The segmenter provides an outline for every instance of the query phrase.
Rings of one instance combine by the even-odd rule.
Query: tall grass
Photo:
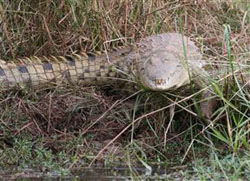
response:
[[[244,151],[249,151],[249,47],[250,37],[249,4],[243,6],[237,2],[221,1],[213,1],[141,0],[137,1],[127,0],[112,0],[108,1],[88,0],[83,1],[69,0],[63,1],[35,0],[24,0],[22,1],[0,1],[1,28],[0,36],[1,40],[1,59],[8,61],[12,59],[26,56],[61,55],[70,54],[76,51],[94,52],[134,43],[139,39],[148,35],[166,32],[182,32],[193,40],[200,48],[208,65],[208,73],[212,69],[215,73],[209,79],[211,84],[202,89],[211,89],[217,101],[216,107],[210,120],[204,119],[199,113],[199,105],[203,98],[199,92],[200,88],[194,87],[192,91],[189,86],[174,92],[157,93],[141,90],[135,93],[133,89],[116,87],[82,87],[78,85],[43,85],[37,89],[31,88],[7,90],[0,90],[0,139],[1,167],[7,163],[11,165],[21,164],[21,167],[34,167],[52,169],[60,167],[71,169],[100,162],[108,166],[118,162],[130,166],[138,163],[149,169],[152,164],[167,165],[172,163],[186,164],[199,158],[208,157],[219,164],[215,168],[224,167],[224,161],[219,157],[228,154],[239,157]],[[19,154],[20,158],[9,156]],[[210,156],[211,149],[215,155]],[[224,175],[229,173],[222,169]],[[203,169],[207,172],[202,161]],[[34,157],[34,162],[29,162]]]

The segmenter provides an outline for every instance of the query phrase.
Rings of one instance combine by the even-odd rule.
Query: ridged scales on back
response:
[[[86,85],[92,85],[103,82],[104,83],[111,80],[117,76],[116,74],[115,67],[120,67],[124,69],[125,57],[131,50],[130,46],[125,48],[117,50],[107,54],[93,55],[88,55],[84,53],[80,54],[74,54],[70,56],[59,56],[37,57],[34,56],[15,60],[11,63],[2,61],[0,64],[0,81],[3,86],[14,86],[18,84],[22,84],[31,83],[32,85],[36,85],[41,83],[52,82],[56,82],[66,80],[73,82],[80,80]],[[107,56],[112,60],[112,64],[107,60]]]
[[[35,85],[52,81],[57,82],[67,79],[74,82],[80,79],[83,85],[92,85],[112,82],[115,79],[125,75],[130,75],[137,81],[139,81],[145,88],[153,90],[173,90],[182,86],[190,82],[190,79],[194,72],[202,70],[201,55],[198,49],[192,41],[185,36],[178,33],[167,33],[150,36],[141,40],[136,45],[124,47],[111,52],[94,55],[78,54],[74,54],[70,56],[31,57],[22,59],[18,59],[12,62],[8,62],[1,61],[0,66],[0,82],[4,87],[11,86],[20,85],[28,83]]]

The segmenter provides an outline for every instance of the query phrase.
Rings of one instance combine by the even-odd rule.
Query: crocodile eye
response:
[[[164,57],[165,58],[161,58],[162,61],[165,62],[169,62],[170,60],[169,59]]]
[[[151,38],[148,39],[149,42],[153,42],[153,39]]]

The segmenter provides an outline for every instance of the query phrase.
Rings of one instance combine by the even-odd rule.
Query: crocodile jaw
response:
[[[149,74],[146,76],[142,76],[140,77],[140,81],[145,88],[155,91],[162,91],[175,90],[185,85],[190,83],[190,78],[187,70],[184,69],[184,67],[180,67],[180,70],[183,70],[181,71],[179,71],[175,69],[175,72],[170,72],[166,67],[165,71],[160,74]]]
[[[142,62],[141,62],[137,65],[137,69],[139,72],[139,79],[143,86],[147,89],[149,89],[155,91],[165,91],[178,89],[180,87],[189,83],[190,83],[190,79],[189,72],[185,65],[185,61],[180,60],[179,57],[175,57],[175,54],[172,52],[164,51],[160,50],[153,53],[149,57],[146,61]]]
[[[180,79],[182,80],[174,83],[167,82],[169,81],[166,79],[155,79],[154,81],[150,80],[143,80],[142,78],[141,83],[142,83],[144,87],[153,91],[167,91],[172,90],[172,91],[177,89],[185,85],[190,83],[190,79],[186,79],[186,77],[182,79]]]

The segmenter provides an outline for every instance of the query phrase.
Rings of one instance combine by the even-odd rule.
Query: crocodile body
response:
[[[201,56],[198,49],[192,41],[178,33],[167,33],[150,36],[143,39],[133,46],[128,46],[106,53],[94,55],[88,55],[84,53],[80,54],[74,54],[70,56],[30,57],[28,58],[18,59],[12,62],[8,62],[1,61],[0,66],[0,82],[3,87],[14,86],[20,84],[32,83],[32,85],[36,85],[52,81],[57,82],[67,79],[73,82],[80,80],[83,85],[93,85],[112,82],[110,80],[115,80],[125,75],[128,75],[134,78],[134,80],[139,81],[145,88],[153,90],[173,90],[189,83],[193,73],[202,69]]]

